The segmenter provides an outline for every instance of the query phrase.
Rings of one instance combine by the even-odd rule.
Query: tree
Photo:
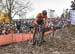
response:
[[[3,5],[4,7],[8,13],[9,18],[11,21],[13,17],[14,18],[15,15],[21,15],[32,9],[31,4],[29,0],[3,0]]]

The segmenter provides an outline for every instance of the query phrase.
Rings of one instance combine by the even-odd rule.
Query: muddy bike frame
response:
[[[41,45],[42,41],[43,35],[44,24],[40,25],[42,24],[38,25],[36,25],[36,26],[33,38],[33,43],[35,43],[37,45]]]

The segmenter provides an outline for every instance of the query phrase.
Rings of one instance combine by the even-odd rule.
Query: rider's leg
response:
[[[45,42],[44,38],[44,34],[45,32],[43,30],[42,35],[42,42]]]
[[[33,33],[33,36],[32,43],[33,41],[32,45],[35,45],[36,44],[36,40],[35,35],[37,31],[36,32],[36,28],[37,30],[36,25]]]
[[[34,32],[32,41],[32,45],[35,45],[35,32]]]

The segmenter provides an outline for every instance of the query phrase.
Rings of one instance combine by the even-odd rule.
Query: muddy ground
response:
[[[40,46],[32,46],[30,41],[23,42],[12,44],[5,46],[1,46],[0,49],[0,54],[75,54],[75,34],[72,34],[68,32],[64,32],[58,31],[56,35],[54,36],[56,37],[51,37],[50,34],[46,36],[45,37],[46,42],[45,42]]]

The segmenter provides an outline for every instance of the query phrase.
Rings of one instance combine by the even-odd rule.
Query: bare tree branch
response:
[[[26,0],[5,0],[4,5],[5,3],[4,7],[5,5],[7,12],[8,10],[8,16],[9,14],[10,18],[15,18],[13,17],[17,14],[22,15],[22,12],[24,14],[25,13],[30,9],[31,9],[30,5],[31,7],[30,1]]]
[[[13,16],[12,18],[20,11],[28,7],[25,7],[17,11],[16,12]]]
[[[28,1],[25,5],[27,6],[25,7],[21,5],[17,2],[16,3],[21,6],[17,7],[18,8],[22,7],[20,10],[16,11],[12,18],[19,12],[20,12],[24,9],[28,8],[27,4],[28,6],[30,2]],[[15,7],[15,9],[16,9],[16,8]]]
[[[8,0],[6,0],[6,6],[9,11]]]

